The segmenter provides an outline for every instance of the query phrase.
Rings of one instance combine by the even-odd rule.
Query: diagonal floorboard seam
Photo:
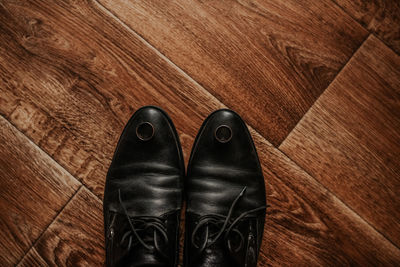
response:
[[[64,205],[57,213],[47,226],[42,230],[40,234],[32,243],[25,252],[23,256],[19,259],[15,265],[16,267],[20,263],[29,252],[36,244],[40,239],[42,236],[51,225],[59,216],[64,209],[71,201],[79,191],[82,187],[83,185],[81,181],[73,175],[63,166],[56,160],[44,150],[35,142],[15,125],[2,114],[0,114],[0,118],[1,117],[9,123],[28,140],[31,144],[50,158],[58,167],[62,169],[67,173],[73,178],[74,178],[79,185],[75,192],[73,194]]]
[[[27,135],[16,125],[5,116],[2,114],[0,114],[0,118],[1,117],[7,121],[30,142],[39,150],[49,157],[59,167],[61,168],[72,177],[80,184],[84,183],[74,175],[63,166],[48,153],[44,150],[42,148],[39,144],[39,142],[37,143],[33,140]]]
[[[297,166],[301,166],[297,161],[285,153],[280,147],[289,137],[293,133],[297,126],[301,124],[305,120],[308,113],[312,112],[312,108],[316,103],[321,96],[322,98],[322,93],[319,98],[315,101],[312,107],[306,112],[302,118],[296,125],[293,129],[282,142],[278,149]],[[335,77],[335,79],[331,82],[330,86],[334,82],[357,53],[363,53],[359,52],[368,39],[372,38],[377,38],[385,48],[390,48],[385,42],[378,38],[374,35],[376,34],[370,33],[367,37],[362,43],[361,45],[343,67],[340,71]],[[347,208],[351,210],[370,225],[373,229],[388,240],[391,244],[400,249],[400,246],[393,242],[391,238],[380,230],[378,229],[366,219],[357,212],[344,201],[342,201]],[[339,199],[341,198],[328,188],[321,184],[318,179],[314,178],[308,171],[301,167],[303,171],[312,177],[320,184]],[[351,133],[347,131],[347,128],[342,130],[349,133],[347,134],[354,136],[354,138],[358,138]],[[396,55],[398,55],[392,49],[388,49]],[[389,168],[393,171],[395,169]],[[328,86],[325,91],[330,87]]]
[[[399,249],[400,251],[400,246],[397,245],[390,240],[392,239],[387,238],[385,234],[384,234],[380,231],[373,225],[371,224],[360,215],[353,209],[349,206],[340,198],[332,191],[328,188],[326,187],[322,184],[307,171],[302,168],[298,163],[291,158],[285,153],[283,151],[279,150],[279,151],[295,165],[297,166],[309,176],[313,178],[316,182],[316,183],[322,187],[326,190],[336,198],[348,209],[359,218],[366,223],[375,231],[378,233],[388,241],[395,247]]]
[[[207,94],[211,96],[213,98],[218,99],[207,90],[206,90],[203,85],[202,85],[194,79],[187,73],[167,57],[152,45],[142,36],[125,23],[116,15],[111,11],[104,6],[97,0],[93,0],[94,3],[98,5],[98,7],[106,13],[125,28],[126,29],[134,35],[144,44],[154,52],[162,59],[172,66],[181,74],[191,82],[207,92]],[[222,102],[218,100],[218,102],[222,103]]]
[[[89,191],[93,196],[103,204],[103,199],[102,199],[96,194],[87,186],[84,184],[82,184],[82,188],[83,187]]]
[[[43,235],[49,228],[57,219],[64,210],[66,206],[70,203],[81,189],[83,186],[83,184],[80,184],[76,191],[73,194],[60,210],[57,213],[51,221],[42,231],[38,237],[27,250],[17,263],[13,266],[18,266],[33,247],[36,245]]]
[[[143,37],[128,25],[124,22],[116,15],[111,11],[105,7],[99,2],[97,0],[93,0],[96,5],[102,10],[119,23],[126,29],[134,35],[142,42],[163,59],[170,64],[180,73],[191,81],[200,89],[206,94],[219,103],[224,106],[227,106],[222,102],[188,74],[171,60],[157,49]],[[301,170],[305,172],[308,176],[322,188],[328,191],[335,198],[347,209],[358,218],[359,218],[376,232],[383,238],[388,241],[397,248],[400,249],[397,245],[395,245],[384,235],[373,226],[361,216],[340,199],[337,195],[327,188],[289,157],[278,148],[270,144],[281,153],[291,162]],[[371,34],[368,34],[360,45],[353,53],[342,67],[337,73],[331,83],[336,79],[338,75],[348,63],[354,55],[362,46]],[[265,137],[258,133],[254,128],[250,126],[249,128],[262,138],[266,143],[271,144]],[[307,110],[306,115],[310,110],[310,109],[329,86],[329,84],[321,93],[311,107]]]
[[[400,54],[394,50],[391,46],[387,45],[386,41],[384,40],[374,32],[371,32],[373,31],[367,29],[370,34],[371,35],[372,35],[382,42],[387,48],[397,55],[399,55],[400,57]]]
[[[391,46],[387,45],[385,40],[384,40],[379,36],[375,33],[367,29],[369,33],[378,39],[390,50],[397,55],[400,55],[399,53],[394,50]]]
[[[0,114],[0,117],[4,118],[7,121],[19,132],[26,138],[38,149],[49,157],[59,167],[61,168],[78,182],[80,185],[85,184],[83,180],[78,178],[74,175],[65,167],[61,164],[48,153],[44,150],[42,148],[39,144],[39,142],[37,143],[33,140],[27,135],[16,125],[5,116],[2,114]]]
[[[54,159],[52,155],[51,155],[39,145],[40,141],[37,142],[37,143],[33,140],[27,135],[16,125],[5,116],[4,114],[0,114],[0,117],[4,118],[7,121],[19,132],[26,138],[39,150],[49,157],[59,167],[61,168],[72,177],[80,184],[80,188],[83,184],[89,191],[97,196],[93,191],[94,190],[89,189],[89,186],[85,183],[84,179],[80,179],[71,173],[66,166],[63,166],[58,160]],[[92,153],[89,153],[90,155],[95,157],[97,159]]]
[[[330,1],[339,8],[351,18],[351,19],[362,27],[372,35],[378,39],[385,44],[385,46],[391,50],[393,52],[398,55],[400,55],[399,53],[394,50],[391,46],[387,45],[385,41],[373,31],[369,29],[361,23],[350,13],[340,5],[333,0]]]
[[[310,113],[312,108],[322,95],[337,78],[339,75],[349,63],[356,53],[361,49],[363,45],[372,35],[376,37],[376,35],[372,33],[369,33],[360,45],[354,52],[349,59],[337,73],[334,78],[331,82],[323,91],[310,107],[307,111],[288,134],[284,140],[282,141],[277,149],[283,154],[292,162],[302,170],[308,175],[313,178],[316,182],[342,202],[345,206],[370,226],[377,232],[387,240],[394,246],[400,250],[400,246],[399,246],[392,242],[392,240],[370,223],[349,206],[340,198],[332,191],[321,183],[313,176],[306,170],[299,165],[299,164],[283,151],[280,148],[280,147],[293,131],[304,119],[308,113]],[[378,38],[385,46],[389,48],[382,40]],[[390,50],[395,52],[392,49]]]
[[[324,93],[337,78],[357,52],[361,49],[363,45],[368,39],[372,34],[371,33],[366,36],[366,37],[361,43],[360,45],[353,53],[346,62],[338,71],[332,80],[329,84],[321,93],[315,100],[308,110],[303,115],[292,129],[282,141],[277,148],[280,151],[288,157],[291,158],[285,154],[280,148],[280,147],[297,126],[301,123],[308,113],[310,113],[312,108],[315,104],[322,96]],[[297,162],[296,165],[298,165]]]

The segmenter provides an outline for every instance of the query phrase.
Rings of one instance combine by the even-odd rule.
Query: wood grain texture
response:
[[[29,267],[33,266],[44,267],[50,266],[49,265],[42,257],[33,246],[24,257],[18,264],[17,267],[23,266]]]
[[[111,159],[119,135],[125,123],[136,108],[146,104],[156,104],[170,107],[166,110],[182,120],[191,120],[184,112],[198,105],[192,101],[185,102],[176,99],[175,88],[190,90],[195,86],[183,73],[178,71],[152,49],[146,46],[128,29],[122,27],[93,2],[57,2],[37,1],[33,2],[17,1],[4,3],[1,12],[1,35],[0,88],[1,114],[11,121],[70,172],[81,180],[100,197],[103,193],[104,175]],[[182,142],[188,151],[191,143]],[[86,41],[89,35],[91,40]]]
[[[133,32],[95,2],[89,1],[59,2],[37,1],[31,2],[3,3],[1,13],[6,19],[0,23],[0,33],[8,45],[3,45],[0,64],[1,90],[1,112],[72,173],[80,178],[97,195],[102,196],[106,171],[118,138],[124,125],[134,110],[145,104],[161,105],[171,116],[180,134],[186,161],[189,154],[193,140],[203,120],[212,111],[225,106],[158,52],[147,45]],[[398,263],[400,256],[399,250],[364,221],[252,129],[259,152],[265,176],[269,203],[272,207],[268,211],[264,240],[260,262],[261,266],[298,264],[307,265],[361,264],[365,265]],[[46,252],[38,252],[44,259],[51,258]]]
[[[363,45],[331,85],[283,143],[280,148],[306,170],[360,215],[368,221],[396,245],[400,247],[400,200],[398,196],[400,189],[400,57],[372,35]]]
[[[358,0],[333,0],[349,14],[371,32],[377,36],[382,40],[398,54],[400,54],[400,2],[397,0],[374,0],[370,1]]]
[[[54,161],[1,116],[0,117],[0,229],[0,265],[5,266],[11,266],[21,259],[24,254],[52,220],[78,187],[80,183]]]
[[[355,51],[366,37],[368,33],[331,1],[246,1],[227,0],[197,1],[149,1],[99,0],[103,5],[186,72],[226,105],[240,112],[249,124],[275,145],[279,145]]]
[[[102,204],[98,198],[83,186],[63,210],[53,223],[49,227],[34,246],[23,259],[18,266],[103,266],[105,254],[104,248]]]
[[[383,265],[396,266],[400,264],[400,250],[376,231],[329,191],[297,165],[253,130],[250,130],[259,154],[267,184],[266,190],[268,203],[272,206],[268,209],[263,241],[262,254],[266,257],[261,259],[266,265],[291,266],[295,265],[304,266],[375,266]]]

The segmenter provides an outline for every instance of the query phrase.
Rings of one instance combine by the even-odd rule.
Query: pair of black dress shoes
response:
[[[195,141],[190,158],[186,176],[180,141],[172,121],[164,111],[157,107],[147,106],[138,110],[128,122],[119,140],[107,177],[104,198],[104,217],[107,266],[177,266],[178,262],[180,216],[183,200],[186,199],[184,266],[256,266],[262,239],[266,205],[264,180],[257,153],[250,134],[243,120],[231,110],[219,110],[211,114],[204,122]]]

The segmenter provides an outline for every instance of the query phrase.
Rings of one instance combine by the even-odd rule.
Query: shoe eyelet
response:
[[[149,122],[143,122],[139,124],[138,125],[136,128],[136,134],[138,138],[142,141],[147,141],[151,139],[154,135],[154,129],[153,125]]]
[[[218,142],[222,143],[226,143],[230,141],[232,138],[232,134],[233,136],[232,130],[229,126],[225,125],[221,125],[217,127],[214,133],[214,136]]]

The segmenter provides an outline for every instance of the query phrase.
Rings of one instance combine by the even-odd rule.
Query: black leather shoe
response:
[[[178,258],[178,236],[184,172],[184,164],[179,139],[172,121],[165,112],[156,107],[148,106],[140,109],[133,115],[127,124],[119,140],[107,177],[104,198],[104,217],[106,248],[106,258],[107,266],[177,266]]]
[[[264,180],[257,153],[250,134],[245,124],[239,115],[229,110],[220,110],[213,113],[206,119],[201,128],[194,144],[189,162],[185,187],[185,193],[187,201],[186,220],[185,247],[184,259],[186,267],[207,266],[242,266],[251,267],[256,265],[262,239],[266,205]]]

